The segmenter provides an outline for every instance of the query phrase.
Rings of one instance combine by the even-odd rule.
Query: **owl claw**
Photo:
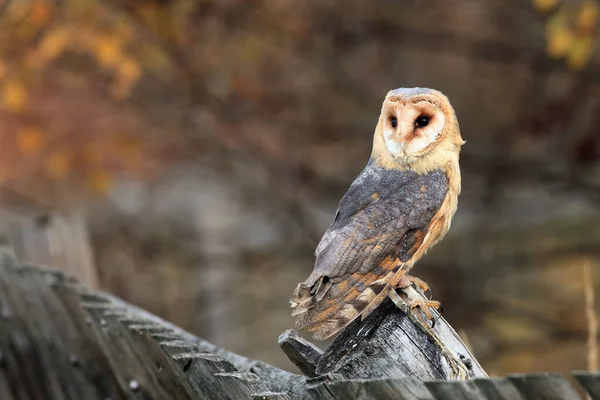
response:
[[[411,284],[413,284],[417,289],[421,291],[424,296],[428,291],[432,296],[432,293],[430,287],[426,282],[419,278],[412,276],[407,275],[407,277]]]
[[[426,282],[419,278],[409,275],[405,275],[400,279],[396,285],[396,288],[403,289],[411,285],[413,285],[424,297],[428,291],[430,295],[428,300],[431,300],[432,292],[429,286]]]

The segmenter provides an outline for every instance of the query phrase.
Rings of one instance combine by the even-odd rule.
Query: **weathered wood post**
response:
[[[446,359],[423,331],[414,324],[406,314],[388,299],[363,321],[357,319],[336,337],[324,353],[320,354],[318,349],[291,331],[286,332],[279,338],[280,345],[289,358],[308,376],[315,376],[333,373],[349,379],[394,378],[413,377],[421,381],[434,380],[448,380],[451,376],[451,369]],[[432,330],[451,352],[454,357],[462,361],[469,371],[471,378],[487,378],[486,373],[454,330],[439,314],[435,313],[435,324]]]
[[[60,212],[54,209],[48,204],[42,204],[11,189],[2,186],[0,190],[0,209],[5,232],[18,260],[29,263],[54,266],[72,274],[88,287],[97,288],[99,284],[89,237],[87,222],[83,208],[75,205]]]

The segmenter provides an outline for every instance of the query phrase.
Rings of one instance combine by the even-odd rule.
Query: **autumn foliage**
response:
[[[41,187],[72,198],[72,193],[106,195],[115,177],[125,174],[144,176],[152,171],[157,162],[151,150],[152,130],[143,124],[127,101],[133,89],[142,77],[145,69],[157,69],[162,59],[156,46],[139,45],[140,38],[128,16],[113,9],[103,1],[76,1],[54,2],[46,0],[8,2],[3,11],[0,33],[0,152],[0,174],[2,181],[23,191],[30,196],[39,196]]]

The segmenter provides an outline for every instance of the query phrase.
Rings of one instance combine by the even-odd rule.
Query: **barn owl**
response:
[[[446,96],[435,90],[424,88],[400,88],[387,93],[374,134],[372,153],[366,166],[354,181],[340,202],[333,221],[317,246],[315,267],[309,277],[297,286],[290,299],[297,328],[311,331],[316,339],[325,339],[335,334],[359,316],[364,319],[388,296],[399,306],[404,305],[410,315],[417,306],[430,320],[433,316],[429,310],[440,306],[440,302],[428,300],[412,288],[411,283],[425,291],[428,287],[426,283],[407,274],[416,262],[447,233],[456,210],[461,184],[459,165],[459,153],[463,143],[456,115]],[[433,335],[430,326],[421,320],[421,328]],[[403,301],[395,289],[403,291],[407,296]]]

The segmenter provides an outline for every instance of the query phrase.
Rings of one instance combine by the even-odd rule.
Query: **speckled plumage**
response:
[[[456,208],[456,202],[460,187],[460,176],[458,166],[458,154],[462,141],[454,113],[446,97],[434,90],[421,88],[403,89],[390,91],[386,97],[375,133],[372,155],[367,165],[352,184],[340,203],[333,221],[317,247],[315,267],[310,276],[296,287],[291,299],[296,326],[313,332],[316,339],[324,339],[334,334],[359,315],[364,317],[378,305],[398,281],[431,246],[441,239],[447,231]],[[429,115],[433,131],[414,125],[411,129],[411,120],[416,116]],[[397,127],[390,126],[391,117],[396,118]]]

